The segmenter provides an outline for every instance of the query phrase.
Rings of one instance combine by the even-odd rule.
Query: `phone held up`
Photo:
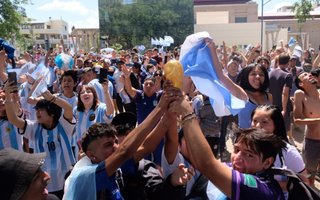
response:
[[[9,83],[12,83],[14,85],[12,86],[17,86],[17,73],[15,72],[8,72],[8,79]],[[12,91],[15,92],[17,92],[17,90]]]

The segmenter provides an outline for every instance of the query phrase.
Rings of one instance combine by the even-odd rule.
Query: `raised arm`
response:
[[[106,103],[105,101],[107,107],[106,114],[107,116],[115,114],[114,113],[114,106],[113,101],[110,95],[109,90],[108,81],[107,81],[102,84],[105,98]]]
[[[171,164],[173,163],[178,151],[179,151],[179,142],[177,130],[177,118],[176,114],[169,114],[171,115],[169,119],[170,121],[167,133],[165,137],[164,150],[164,154],[168,163]]]
[[[223,73],[221,64],[220,63],[217,56],[215,44],[211,39],[207,38],[206,37],[205,41],[208,45],[211,51],[211,55],[213,60],[214,68],[216,72],[219,79],[224,86],[229,90],[231,94],[240,99],[244,100],[248,100],[248,97],[244,90],[239,86],[235,84],[232,80]]]
[[[4,50],[1,50],[0,53],[0,80],[1,82],[5,82],[8,78],[8,76],[5,69],[6,69],[6,62],[5,62],[7,58],[6,54]]]
[[[13,95],[19,95],[15,93],[12,92],[17,90],[17,86],[13,86],[12,83],[8,83],[7,81],[4,88],[6,96],[5,106],[6,110],[6,113],[8,120],[9,121],[15,126],[20,129],[24,129],[25,127],[25,121],[22,119],[18,117],[19,112],[21,112],[20,109],[19,103],[16,98],[13,97]]]
[[[182,125],[186,142],[187,148],[190,155],[190,159],[194,167],[197,169],[205,176],[218,188],[223,192],[226,196],[231,197],[232,191],[232,172],[230,168],[223,164],[215,158],[208,143],[207,142],[201,130],[198,122],[195,115],[189,113],[193,113],[193,109],[187,100],[181,98],[181,99],[174,102],[170,104],[170,111],[176,112],[182,116]]]
[[[124,74],[124,87],[126,91],[131,98],[134,98],[136,94],[136,89],[132,87],[132,84],[130,79],[130,75],[131,73],[128,68],[124,63],[121,67]]]
[[[58,96],[56,96],[50,93],[50,91],[46,90],[42,95],[46,100],[51,102],[57,105],[63,109],[64,113],[64,118],[71,122],[73,118],[72,106],[66,101]]]
[[[319,50],[317,57],[315,58],[313,64],[312,62],[312,67],[315,68],[319,68],[320,60],[320,52]]]
[[[169,115],[175,115],[171,113],[166,112],[157,125],[147,137],[134,155],[135,162],[140,160],[147,155],[154,151],[166,134],[172,125],[177,123],[174,123],[175,119],[174,117],[170,117]],[[176,135],[177,126],[175,124],[175,131]]]
[[[168,103],[177,98],[176,96],[171,96],[164,92],[161,98],[159,103],[148,116],[143,122],[127,135],[123,141],[119,146],[114,153],[105,160],[106,166],[106,170],[108,175],[112,175],[120,166],[124,161],[132,157],[138,148],[142,143],[157,123],[167,109]]]

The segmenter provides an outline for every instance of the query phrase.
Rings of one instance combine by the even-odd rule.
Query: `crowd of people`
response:
[[[0,50],[0,174],[7,177],[0,180],[0,196],[6,199],[193,199],[288,199],[287,178],[282,176],[269,176],[266,171],[272,167],[290,169],[299,175],[303,181],[313,187],[320,170],[320,136],[318,130],[320,126],[320,68],[320,54],[310,48],[299,53],[281,42],[278,47],[263,53],[259,45],[248,49],[245,53],[234,46],[228,48],[224,42],[220,47],[207,37],[204,42],[209,49],[215,72],[220,83],[234,96],[246,102],[244,108],[235,116],[216,116],[209,97],[198,91],[190,77],[183,77],[183,88],[177,88],[165,78],[164,67],[171,60],[179,60],[179,48],[162,53],[156,48],[140,52],[136,48],[109,52],[91,52],[73,55],[72,69],[61,68],[56,64],[59,54],[68,54],[64,48],[44,50],[40,48],[35,49],[34,53],[26,52],[23,57],[14,61],[8,58],[5,50]],[[297,149],[292,133],[296,125],[306,126],[304,146],[301,154]],[[228,135],[234,139],[232,155],[226,148],[226,139]],[[48,73],[34,76],[43,63]],[[16,81],[10,77],[13,71],[17,74]],[[17,66],[12,69],[12,62]],[[40,89],[45,82],[45,89]]]

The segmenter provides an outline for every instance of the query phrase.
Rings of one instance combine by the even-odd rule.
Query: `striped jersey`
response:
[[[74,92],[74,96],[70,98],[66,97],[63,93],[59,93],[58,96],[59,97],[67,101],[72,107],[73,108],[77,106],[78,100],[77,94],[78,93]]]
[[[40,124],[36,121],[26,120],[26,127],[24,131],[24,136],[30,140],[34,142],[34,152],[37,153],[46,152],[46,157],[45,162],[42,169],[50,174],[51,180],[47,188],[49,192],[57,191],[63,189],[65,179],[64,178],[65,174],[69,171],[70,167],[75,163],[75,159],[72,151],[70,142],[74,127],[75,123],[75,119],[71,122],[66,120],[62,114],[57,125],[52,129],[46,129]]]
[[[92,124],[99,123],[106,123],[110,124],[112,120],[113,116],[114,115],[106,115],[107,107],[105,103],[100,102],[96,109],[95,110],[91,109],[87,112],[79,112],[75,106],[74,111],[74,116],[76,117],[77,121],[76,129],[75,134],[73,139],[77,142],[81,139],[83,134]]]
[[[87,84],[94,87],[97,93],[99,101],[105,103],[106,101],[104,94],[104,90],[102,84],[98,82],[100,81],[98,79],[94,79],[92,80]],[[108,91],[110,95],[111,98],[113,95],[113,85],[109,80],[108,82]]]
[[[21,84],[19,89],[19,93],[20,99],[21,107],[23,110],[24,115],[25,119],[36,120],[36,112],[34,108],[35,105],[30,105],[32,104],[27,103],[29,93],[31,89],[31,85],[26,82],[22,84]]]
[[[0,149],[7,148],[12,148],[18,150],[23,151],[22,144],[22,137],[18,132],[18,131],[17,127],[12,124],[7,120],[3,119],[1,119],[0,122]]]

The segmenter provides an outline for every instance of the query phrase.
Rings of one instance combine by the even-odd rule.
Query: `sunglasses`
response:
[[[160,76],[161,78],[162,74],[154,74],[154,76]]]

